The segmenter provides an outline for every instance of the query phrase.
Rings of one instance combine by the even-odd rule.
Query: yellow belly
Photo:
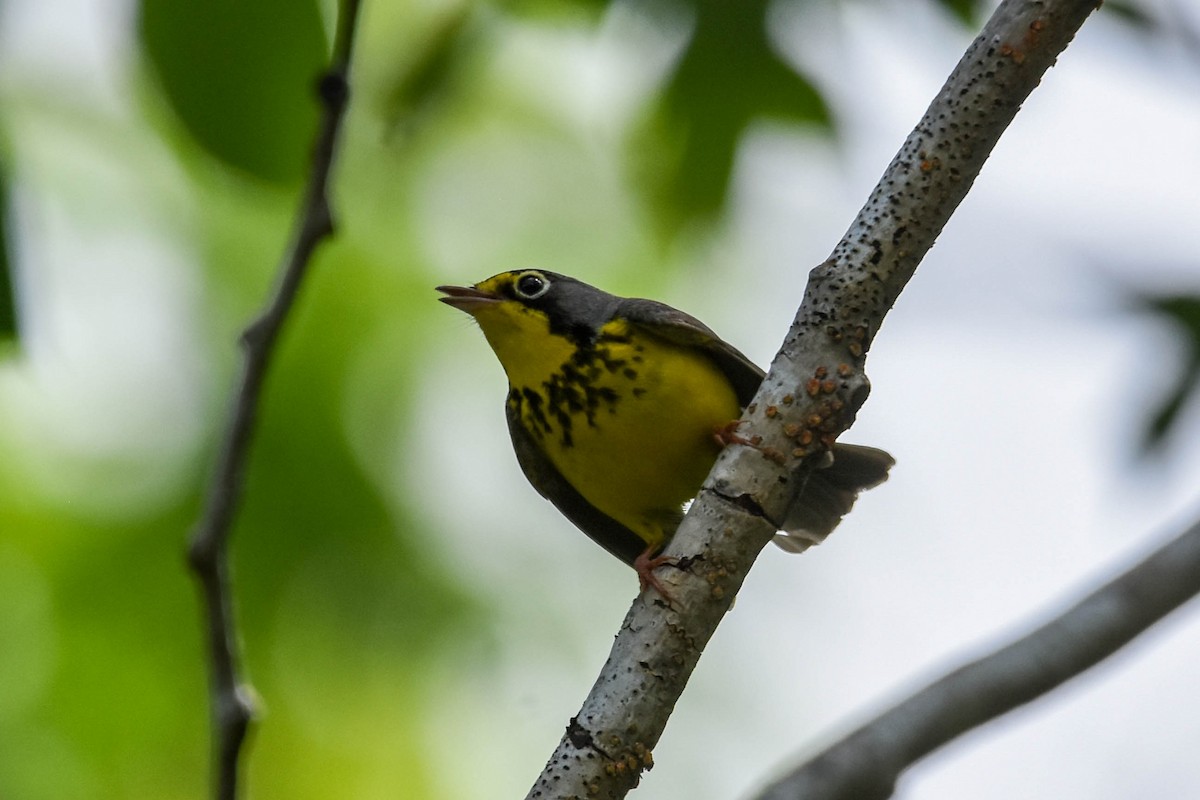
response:
[[[674,348],[662,347],[653,364],[632,384],[646,391],[635,397],[627,386],[624,394],[611,413],[598,415],[594,423],[575,434],[573,447],[548,447],[548,454],[557,468],[594,506],[641,535],[649,544],[658,544],[673,532],[682,504],[695,495],[719,452],[713,437],[714,429],[738,417],[737,399],[726,381],[708,359]]]
[[[695,495],[720,450],[712,437],[715,429],[737,418],[740,409],[733,388],[710,359],[698,351],[679,346],[640,331],[631,335],[624,322],[608,324],[597,346],[597,357],[588,363],[560,361],[546,380],[526,380],[524,387],[536,390],[542,399],[522,404],[522,418],[556,468],[593,506],[634,531],[650,545],[660,544],[674,531],[682,504]]]

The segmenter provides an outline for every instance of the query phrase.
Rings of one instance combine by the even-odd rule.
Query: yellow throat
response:
[[[574,329],[569,319],[553,319],[549,313],[508,297],[515,279],[529,273],[504,273],[474,286],[474,291],[501,299],[466,309],[475,317],[509,378],[509,414],[520,422],[557,470],[592,506],[630,529],[649,546],[658,546],[675,531],[683,503],[695,495],[719,452],[713,431],[737,418],[741,410],[734,389],[715,363],[701,349],[670,341],[618,316],[589,329],[582,319]]]

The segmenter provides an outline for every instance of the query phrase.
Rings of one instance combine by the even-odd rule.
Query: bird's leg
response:
[[[733,420],[727,423],[715,427],[713,431],[714,441],[722,448],[735,444],[758,448],[761,442],[761,438],[756,436],[749,438],[738,435],[737,431],[743,420]]]
[[[782,452],[773,447],[762,445],[762,436],[754,435],[748,438],[737,434],[736,430],[741,425],[741,420],[735,420],[720,426],[714,427],[713,436],[719,447],[723,448],[733,444],[739,444],[759,451],[765,458],[783,466],[787,460]]]
[[[632,565],[637,573],[641,592],[645,592],[646,588],[652,588],[670,604],[672,599],[666,588],[653,573],[658,568],[666,565],[679,566],[679,559],[661,554],[655,555],[660,549],[659,544],[652,544],[636,557]]]

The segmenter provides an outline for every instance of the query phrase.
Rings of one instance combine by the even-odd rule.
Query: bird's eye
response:
[[[550,289],[550,282],[542,274],[535,272],[528,272],[521,275],[515,283],[514,290],[517,296],[523,299],[532,300],[544,295]]]

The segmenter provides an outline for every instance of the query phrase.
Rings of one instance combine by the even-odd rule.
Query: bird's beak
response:
[[[442,302],[465,312],[473,314],[482,309],[501,302],[501,298],[493,294],[474,287],[466,287],[449,285],[437,286],[436,290],[447,296],[437,298]]]

